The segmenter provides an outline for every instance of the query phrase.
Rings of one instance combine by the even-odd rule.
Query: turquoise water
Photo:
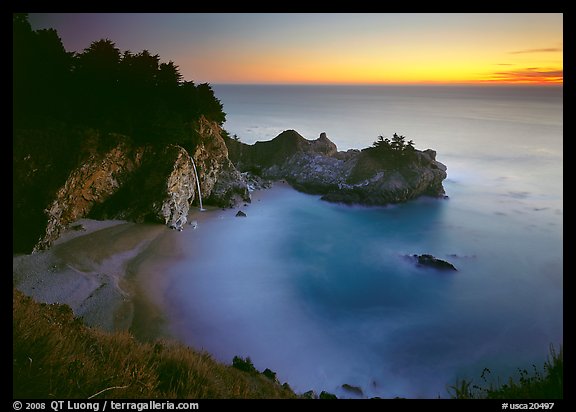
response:
[[[167,315],[172,333],[194,347],[206,350],[228,364],[235,355],[250,356],[258,370],[272,369],[298,392],[327,390],[343,397],[355,397],[341,389],[342,383],[361,387],[366,397],[447,397],[446,386],[462,376],[478,380],[484,366],[504,378],[545,360],[550,344],[559,345],[563,339],[562,88],[458,88],[214,86],[228,114],[226,128],[246,142],[269,139],[286,129],[295,129],[311,140],[324,131],[342,149],[369,146],[378,134],[400,133],[415,141],[417,149],[433,148],[449,169],[445,187],[449,199],[422,198],[407,204],[373,208],[332,204],[281,185],[263,193],[263,199],[243,208],[248,218],[235,218],[236,210],[210,212],[214,218],[202,220],[196,230],[185,230],[179,239],[187,255],[168,270]],[[447,273],[416,267],[406,255],[429,253],[453,263],[459,271]]]

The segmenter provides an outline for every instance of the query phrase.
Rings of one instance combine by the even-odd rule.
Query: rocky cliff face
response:
[[[177,145],[169,145],[162,147],[146,147],[138,169],[132,171],[120,188],[108,197],[99,199],[93,206],[88,216],[96,219],[120,219],[138,222],[150,221],[163,223],[173,228],[181,229],[186,222],[189,207],[196,195],[196,177],[193,167],[191,157],[185,149]],[[76,207],[73,203],[69,207]]]
[[[322,133],[318,139],[313,141],[307,140],[293,130],[282,133],[271,141],[257,143],[251,146],[235,141],[229,141],[233,160],[240,169],[254,172],[268,179],[285,179],[295,188],[305,192],[323,195],[324,200],[335,202],[375,205],[404,202],[422,195],[426,195],[439,197],[445,194],[442,182],[447,177],[445,165],[436,160],[436,152],[429,149],[424,151],[414,150],[409,159],[397,164],[388,164],[367,151],[351,150],[344,152],[337,152],[335,145]]]
[[[121,219],[138,222],[150,221],[163,223],[173,228],[181,230],[186,222],[190,206],[199,202],[193,159],[196,164],[201,191],[205,204],[212,204],[223,207],[231,207],[238,201],[251,201],[245,178],[241,175],[228,158],[228,151],[223,139],[220,127],[202,117],[196,127],[196,142],[190,151],[179,145],[135,145],[130,138],[120,135],[99,136],[96,132],[82,138],[83,144],[69,150],[68,157],[79,159],[64,168],[60,167],[58,180],[53,178],[54,172],[48,169],[39,174],[33,166],[42,163],[38,160],[40,153],[27,153],[28,149],[23,144],[15,155],[15,170],[14,185],[18,187],[14,192],[14,206],[21,205],[37,211],[33,222],[28,224],[33,230],[21,233],[20,237],[34,237],[20,242],[14,251],[29,252],[26,248],[34,245],[33,250],[37,251],[49,247],[67,225],[80,218],[87,217],[98,219]],[[21,223],[28,222],[25,213],[14,213],[14,230],[18,230]],[[49,181],[52,187],[48,190],[42,187]],[[43,197],[36,196],[36,192],[43,192]]]
[[[223,207],[232,207],[239,201],[250,202],[250,196],[246,181],[230,160],[228,149],[222,135],[222,130],[217,124],[201,117],[196,129],[197,135],[201,138],[193,154],[200,179],[203,197],[208,203]]]
[[[249,145],[229,139],[227,143],[229,147],[230,158],[240,170],[254,169],[258,171],[263,171],[271,167],[284,164],[286,160],[297,154],[310,153],[328,156],[333,156],[337,154],[337,146],[327,138],[323,132],[317,140],[307,140],[294,130],[286,130],[271,141],[257,142],[253,145]]]
[[[71,222],[88,214],[95,203],[101,202],[116,192],[131,173],[140,166],[143,152],[143,148],[135,148],[125,139],[121,138],[117,145],[108,151],[93,153],[78,167],[72,171],[62,187],[57,192],[55,198],[45,211],[48,217],[44,235],[33,249],[38,250],[48,247],[60,234],[62,229]]]

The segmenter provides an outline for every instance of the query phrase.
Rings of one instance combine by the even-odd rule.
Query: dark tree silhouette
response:
[[[390,150],[391,148],[391,140],[382,136],[378,136],[378,139],[373,143],[373,147],[381,150],[382,151]]]
[[[92,80],[101,79],[112,81],[116,79],[121,56],[119,50],[111,40],[107,39],[95,41],[78,56],[78,60],[76,68],[77,72],[84,75],[91,76]]]
[[[15,126],[23,125],[27,127],[48,122],[57,122],[76,127],[88,127],[108,132],[117,132],[129,135],[138,141],[149,143],[174,143],[189,144],[193,135],[191,126],[201,115],[222,125],[225,120],[224,108],[207,82],[197,86],[191,81],[184,81],[178,67],[173,61],[161,62],[160,56],[145,50],[135,54],[130,51],[121,52],[111,39],[96,40],[80,53],[67,53],[54,29],[32,31],[26,14],[13,14],[13,101]]]
[[[392,141],[391,145],[392,149],[400,152],[403,151],[405,143],[405,137],[401,135],[396,135],[398,134],[394,133],[392,139]]]
[[[159,68],[157,75],[158,86],[162,88],[173,90],[175,88],[179,86],[182,80],[182,76],[179,72],[178,67],[172,60],[167,63],[160,63]]]
[[[208,83],[203,83],[197,86],[198,93],[199,107],[199,112],[214,121],[221,125],[225,122],[225,114],[223,111],[223,106],[220,101],[220,100],[215,97],[213,90]]]
[[[415,148],[413,140],[406,142],[406,138],[405,136],[394,133],[391,139],[379,136],[372,146],[362,150],[379,162],[384,166],[397,167],[408,164],[411,161],[415,159]]]
[[[39,121],[44,122],[46,118],[59,117],[61,112],[69,106],[66,89],[70,87],[70,79],[72,60],[72,53],[66,52],[56,31],[52,29],[33,31],[28,22],[26,14],[13,14],[13,108],[15,127],[22,123],[33,125]]]
[[[75,115],[79,121],[96,128],[102,127],[112,129],[117,106],[116,94],[118,86],[120,51],[110,39],[103,39],[94,42],[80,54],[76,55],[76,64],[74,72],[75,86],[75,100],[77,107]]]

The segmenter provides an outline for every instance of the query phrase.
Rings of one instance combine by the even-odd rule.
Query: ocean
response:
[[[404,204],[382,207],[349,206],[329,203],[281,184],[259,195],[261,199],[240,207],[248,217],[235,218],[236,209],[207,211],[215,218],[199,220],[198,228],[183,231],[179,240],[185,257],[169,266],[165,274],[166,321],[171,334],[191,346],[211,353],[216,359],[230,364],[234,356],[250,357],[257,369],[270,368],[297,392],[326,390],[340,397],[449,398],[448,387],[463,377],[480,384],[483,368],[489,368],[488,380],[504,382],[511,376],[518,377],[518,368],[532,370],[533,363],[541,369],[552,344],[557,350],[563,339],[563,87],[525,86],[318,86],[212,85],[228,116],[224,128],[245,143],[271,139],[286,129],[294,129],[308,139],[316,139],[323,131],[342,150],[367,147],[381,135],[390,138],[394,132],[414,141],[417,150],[433,149],[449,170],[444,185],[448,199],[422,198]],[[454,264],[459,271],[449,273],[416,267],[407,255],[428,253]],[[361,388],[362,394],[344,390],[344,383]],[[202,213],[194,209],[190,217],[195,220]]]

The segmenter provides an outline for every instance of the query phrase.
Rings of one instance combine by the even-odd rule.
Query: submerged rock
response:
[[[363,392],[361,388],[359,387],[348,384],[343,384],[342,387],[346,391],[359,396],[363,396]]]
[[[417,266],[429,267],[434,268],[439,270],[450,271],[457,271],[456,267],[452,264],[444,260],[439,259],[429,254],[425,254],[419,255],[414,254],[413,257],[417,262]]]

